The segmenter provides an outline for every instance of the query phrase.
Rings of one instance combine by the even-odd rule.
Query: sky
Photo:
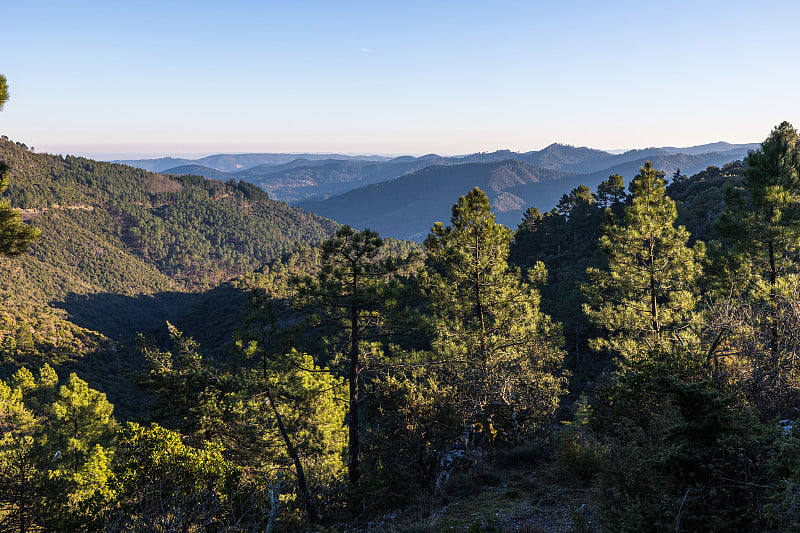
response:
[[[800,2],[792,1],[502,1],[351,2],[345,1],[191,1],[42,2],[33,0],[1,4],[0,73],[7,77],[11,97],[0,114],[0,133],[44,152],[98,156],[199,155],[228,152],[324,152],[400,154],[460,154],[501,149],[536,151],[554,142],[605,149],[695,145],[723,140],[735,143],[760,142],[784,119],[800,127],[800,77],[796,41]]]

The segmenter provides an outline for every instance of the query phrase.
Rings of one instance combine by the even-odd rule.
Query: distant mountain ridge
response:
[[[450,164],[448,158],[401,158],[384,161],[320,160],[316,161],[298,160],[274,167],[262,166],[231,174],[235,179],[248,181],[261,187],[269,193],[271,197],[293,203],[313,198],[323,199],[330,196],[340,194],[352,189],[393,179],[397,177],[429,166]]]
[[[229,173],[205,166],[196,164],[187,164],[185,165],[181,165],[161,172],[163,173],[173,175],[197,175],[209,179],[229,179]]]
[[[736,150],[743,150],[748,151],[759,147],[758,143],[733,144],[722,141],[711,143],[689,147],[680,148],[672,147],[663,147],[662,149],[675,154],[681,153],[691,155],[698,155],[706,153],[718,152],[721,153]]]
[[[356,188],[390,180],[432,165],[450,166],[468,163],[489,163],[510,160],[516,160],[539,167],[576,173],[589,174],[640,160],[682,155],[708,155],[714,153],[725,153],[731,160],[744,157],[749,149],[756,148],[758,144],[735,144],[718,142],[709,144],[683,148],[668,147],[631,150],[617,155],[600,150],[555,143],[537,151],[521,152],[502,150],[455,156],[442,156],[436,155],[387,157],[383,156],[328,154],[218,154],[195,160],[169,158],[123,161],[122,163],[172,175],[194,174],[213,179],[231,179],[244,180],[262,187],[272,198],[293,204],[311,200],[322,200]]]
[[[302,201],[299,206],[315,213],[358,228],[368,227],[391,237],[421,241],[435,221],[449,221],[449,209],[458,197],[476,186],[486,191],[495,210],[497,221],[514,228],[518,225],[525,210],[532,206],[544,211],[552,209],[563,194],[582,184],[594,189],[611,174],[621,174],[627,184],[647,161],[651,161],[654,167],[670,175],[679,169],[682,174],[692,175],[711,166],[720,167],[729,162],[744,158],[751,146],[744,146],[720,153],[714,152],[691,155],[683,153],[674,154],[664,149],[636,150],[617,155],[603,154],[559,145],[549,147],[542,153],[514,154],[515,158],[496,163],[464,163],[457,165],[431,167],[384,182],[353,190],[322,201]],[[561,170],[532,165],[529,160],[561,165]],[[533,174],[539,179],[528,179]]]
[[[300,204],[304,209],[358,228],[367,227],[387,236],[419,241],[426,235],[434,221],[449,221],[451,205],[475,185],[486,191],[495,209],[498,221],[508,224],[515,222],[521,212],[531,204],[533,197],[529,192],[531,186],[541,183],[553,183],[569,177],[576,177],[572,173],[538,167],[516,160],[504,160],[497,162],[430,166],[392,180],[355,189],[323,201],[305,201]]]
[[[316,155],[310,157],[286,154],[236,154],[209,156],[196,162],[163,169],[162,173],[173,175],[194,174],[213,179],[246,181],[262,188],[274,199],[301,206],[322,216],[357,227],[371,227],[391,237],[421,240],[434,221],[447,221],[450,207],[459,196],[476,186],[486,189],[498,214],[498,220],[512,227],[518,224],[525,209],[534,206],[544,211],[552,208],[564,193],[581,184],[594,188],[611,174],[621,174],[628,182],[646,161],[670,175],[676,171],[690,175],[712,166],[721,166],[732,161],[742,159],[759,144],[733,144],[723,141],[690,147],[655,147],[614,154],[601,150],[555,143],[537,151],[521,152],[502,150],[455,156],[428,155],[370,159],[366,156]],[[227,171],[219,168],[250,164],[261,162],[246,169]],[[509,182],[498,188],[497,173],[502,173]]]
[[[162,172],[171,168],[187,165],[198,165],[220,171],[231,172],[251,168],[258,165],[278,165],[288,163],[297,159],[317,160],[334,158],[343,160],[364,161],[381,161],[391,159],[390,157],[375,155],[312,154],[308,153],[293,154],[283,153],[243,153],[241,154],[216,154],[197,159],[189,159],[168,157],[153,159],[115,160],[111,162],[135,167],[154,172]]]

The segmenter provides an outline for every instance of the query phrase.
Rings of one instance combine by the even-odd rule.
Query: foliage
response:
[[[778,429],[761,424],[751,413],[735,409],[727,398],[711,383],[703,378],[701,368],[691,359],[675,357],[672,361],[635,363],[632,370],[604,389],[597,397],[592,424],[609,448],[606,463],[600,474],[599,493],[605,517],[604,529],[612,531],[670,530],[753,531],[763,529],[763,502],[771,481],[766,458]]]
[[[694,292],[705,247],[700,242],[693,248],[687,247],[688,233],[683,227],[675,228],[674,223],[677,216],[674,202],[664,194],[664,180],[648,162],[630,184],[632,203],[625,210],[623,224],[617,224],[612,218],[603,230],[600,246],[608,261],[608,271],[592,267],[588,271],[590,282],[585,288],[591,304],[583,306],[587,315],[610,333],[610,337],[598,339],[595,344],[601,348],[611,348],[630,360],[644,353],[657,353],[666,350],[674,342],[690,346],[696,345],[696,334],[692,329],[697,298]]]
[[[288,474],[294,467],[292,453],[279,432],[278,422],[268,403],[268,394],[272,395],[278,412],[291,438],[292,447],[298,451],[311,488],[316,491],[335,485],[342,472],[345,441],[343,383],[324,368],[315,367],[312,357],[294,351],[284,354],[270,352],[255,343],[241,347],[239,355],[224,363],[202,355],[193,341],[171,327],[174,351],[164,352],[145,344],[141,345],[150,369],[144,377],[145,388],[154,392],[156,399],[151,411],[154,419],[190,437],[190,442],[198,446],[214,441],[224,448],[223,457],[244,470],[250,478],[272,479],[279,470]]]
[[[769,487],[769,500],[765,505],[765,514],[774,530],[787,531],[795,530],[800,522],[800,435],[796,424],[783,427],[780,436],[776,438],[772,448],[766,457],[773,477]]]
[[[560,464],[571,477],[582,484],[587,485],[593,480],[600,469],[603,460],[607,451],[605,446],[599,442],[595,435],[590,429],[589,425],[593,412],[586,396],[582,395],[579,399],[574,420],[566,425],[560,433],[556,452]]]
[[[130,422],[118,434],[114,489],[118,495],[117,507],[109,516],[107,528],[130,531],[191,531],[254,530],[265,527],[270,513],[264,502],[263,487],[258,481],[252,482],[244,478],[241,471],[229,463],[223,456],[223,448],[217,443],[205,443],[200,449],[184,445],[180,435],[154,424],[146,428]]]
[[[544,267],[540,264],[523,281],[520,270],[507,264],[510,230],[495,223],[487,196],[476,187],[453,206],[452,225],[447,227],[437,222],[425,242],[427,271],[423,273],[420,284],[429,300],[436,330],[435,357],[444,362],[445,380],[457,386],[462,425],[488,421],[503,432],[506,439],[516,439],[544,423],[554,413],[565,379],[556,375],[560,368],[563,355],[558,327],[539,310],[539,296],[532,285],[545,279]]]
[[[404,502],[413,502],[436,481],[437,465],[442,451],[461,435],[463,422],[456,407],[459,403],[457,387],[437,378],[436,371],[425,366],[423,354],[419,354],[416,365],[411,357],[407,358],[408,368],[403,371],[388,372],[372,381],[369,387],[369,396],[365,406],[366,431],[364,448],[366,479],[361,482],[364,499],[395,505]]]
[[[64,385],[57,387],[58,378],[48,365],[40,369],[38,380],[25,368],[20,369],[9,382],[0,381],[0,406],[5,422],[0,429],[0,485],[0,504],[5,511],[0,518],[5,527],[23,530],[27,528],[74,529],[78,524],[97,527],[99,516],[114,495],[110,486],[109,457],[108,452],[115,425],[111,415],[113,407],[105,401],[105,395],[89,387],[73,373]]]

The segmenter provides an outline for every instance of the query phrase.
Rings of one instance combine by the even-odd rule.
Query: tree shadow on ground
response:
[[[51,306],[65,310],[74,324],[98,332],[124,345],[131,345],[139,333],[161,344],[169,339],[165,325],[168,320],[186,335],[194,338],[203,346],[216,352],[231,343],[233,332],[242,322],[248,292],[227,283],[202,293],[166,292],[130,296],[111,293],[101,293],[86,295],[72,294],[63,300],[50,302]]]

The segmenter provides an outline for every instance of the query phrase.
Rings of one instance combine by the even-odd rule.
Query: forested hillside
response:
[[[124,246],[125,252],[146,261],[187,286],[207,286],[251,270],[292,249],[295,243],[316,242],[332,232],[335,224],[272,200],[261,189],[245,182],[207,180],[196,176],[169,176],[152,173],[121,165],[105,163],[69,156],[65,158],[34,153],[11,141],[0,141],[0,156],[11,168],[7,197],[12,205],[23,209],[23,216],[45,224],[54,219],[63,219],[68,226],[81,225],[91,231],[109,232],[120,241],[111,244],[112,249]],[[62,237],[69,238],[69,231],[60,231]]]
[[[357,189],[319,202],[307,201],[300,204],[305,209],[359,228],[371,228],[392,237],[422,241],[433,222],[448,220],[452,197],[458,197],[460,191],[477,186],[488,193],[497,213],[498,220],[508,225],[516,223],[525,207],[531,204],[535,194],[530,193],[540,185],[559,191],[563,190],[561,181],[574,175],[566,172],[544,169],[513,160],[491,163],[467,163],[451,166],[432,166],[387,182]]]
[[[24,220],[41,231],[41,237],[30,246],[29,253],[13,258],[1,258],[0,291],[3,295],[3,356],[5,362],[56,362],[83,369],[83,377],[95,383],[101,378],[107,384],[120,374],[87,366],[79,360],[90,354],[94,365],[115,361],[115,370],[130,363],[118,354],[138,333],[161,329],[168,318],[196,326],[189,329],[209,339],[219,338],[223,330],[226,344],[230,344],[231,322],[241,318],[242,290],[228,290],[214,309],[226,309],[224,301],[235,302],[228,317],[205,313],[207,320],[189,319],[184,309],[193,307],[204,292],[222,293],[220,283],[253,271],[292,252],[300,243],[317,243],[334,231],[335,223],[270,200],[261,189],[246,183],[211,181],[196,177],[170,177],[124,166],[78,158],[36,154],[22,144],[0,139],[0,157],[9,167],[6,197],[13,207],[21,208]],[[115,400],[121,392],[113,383]]]

